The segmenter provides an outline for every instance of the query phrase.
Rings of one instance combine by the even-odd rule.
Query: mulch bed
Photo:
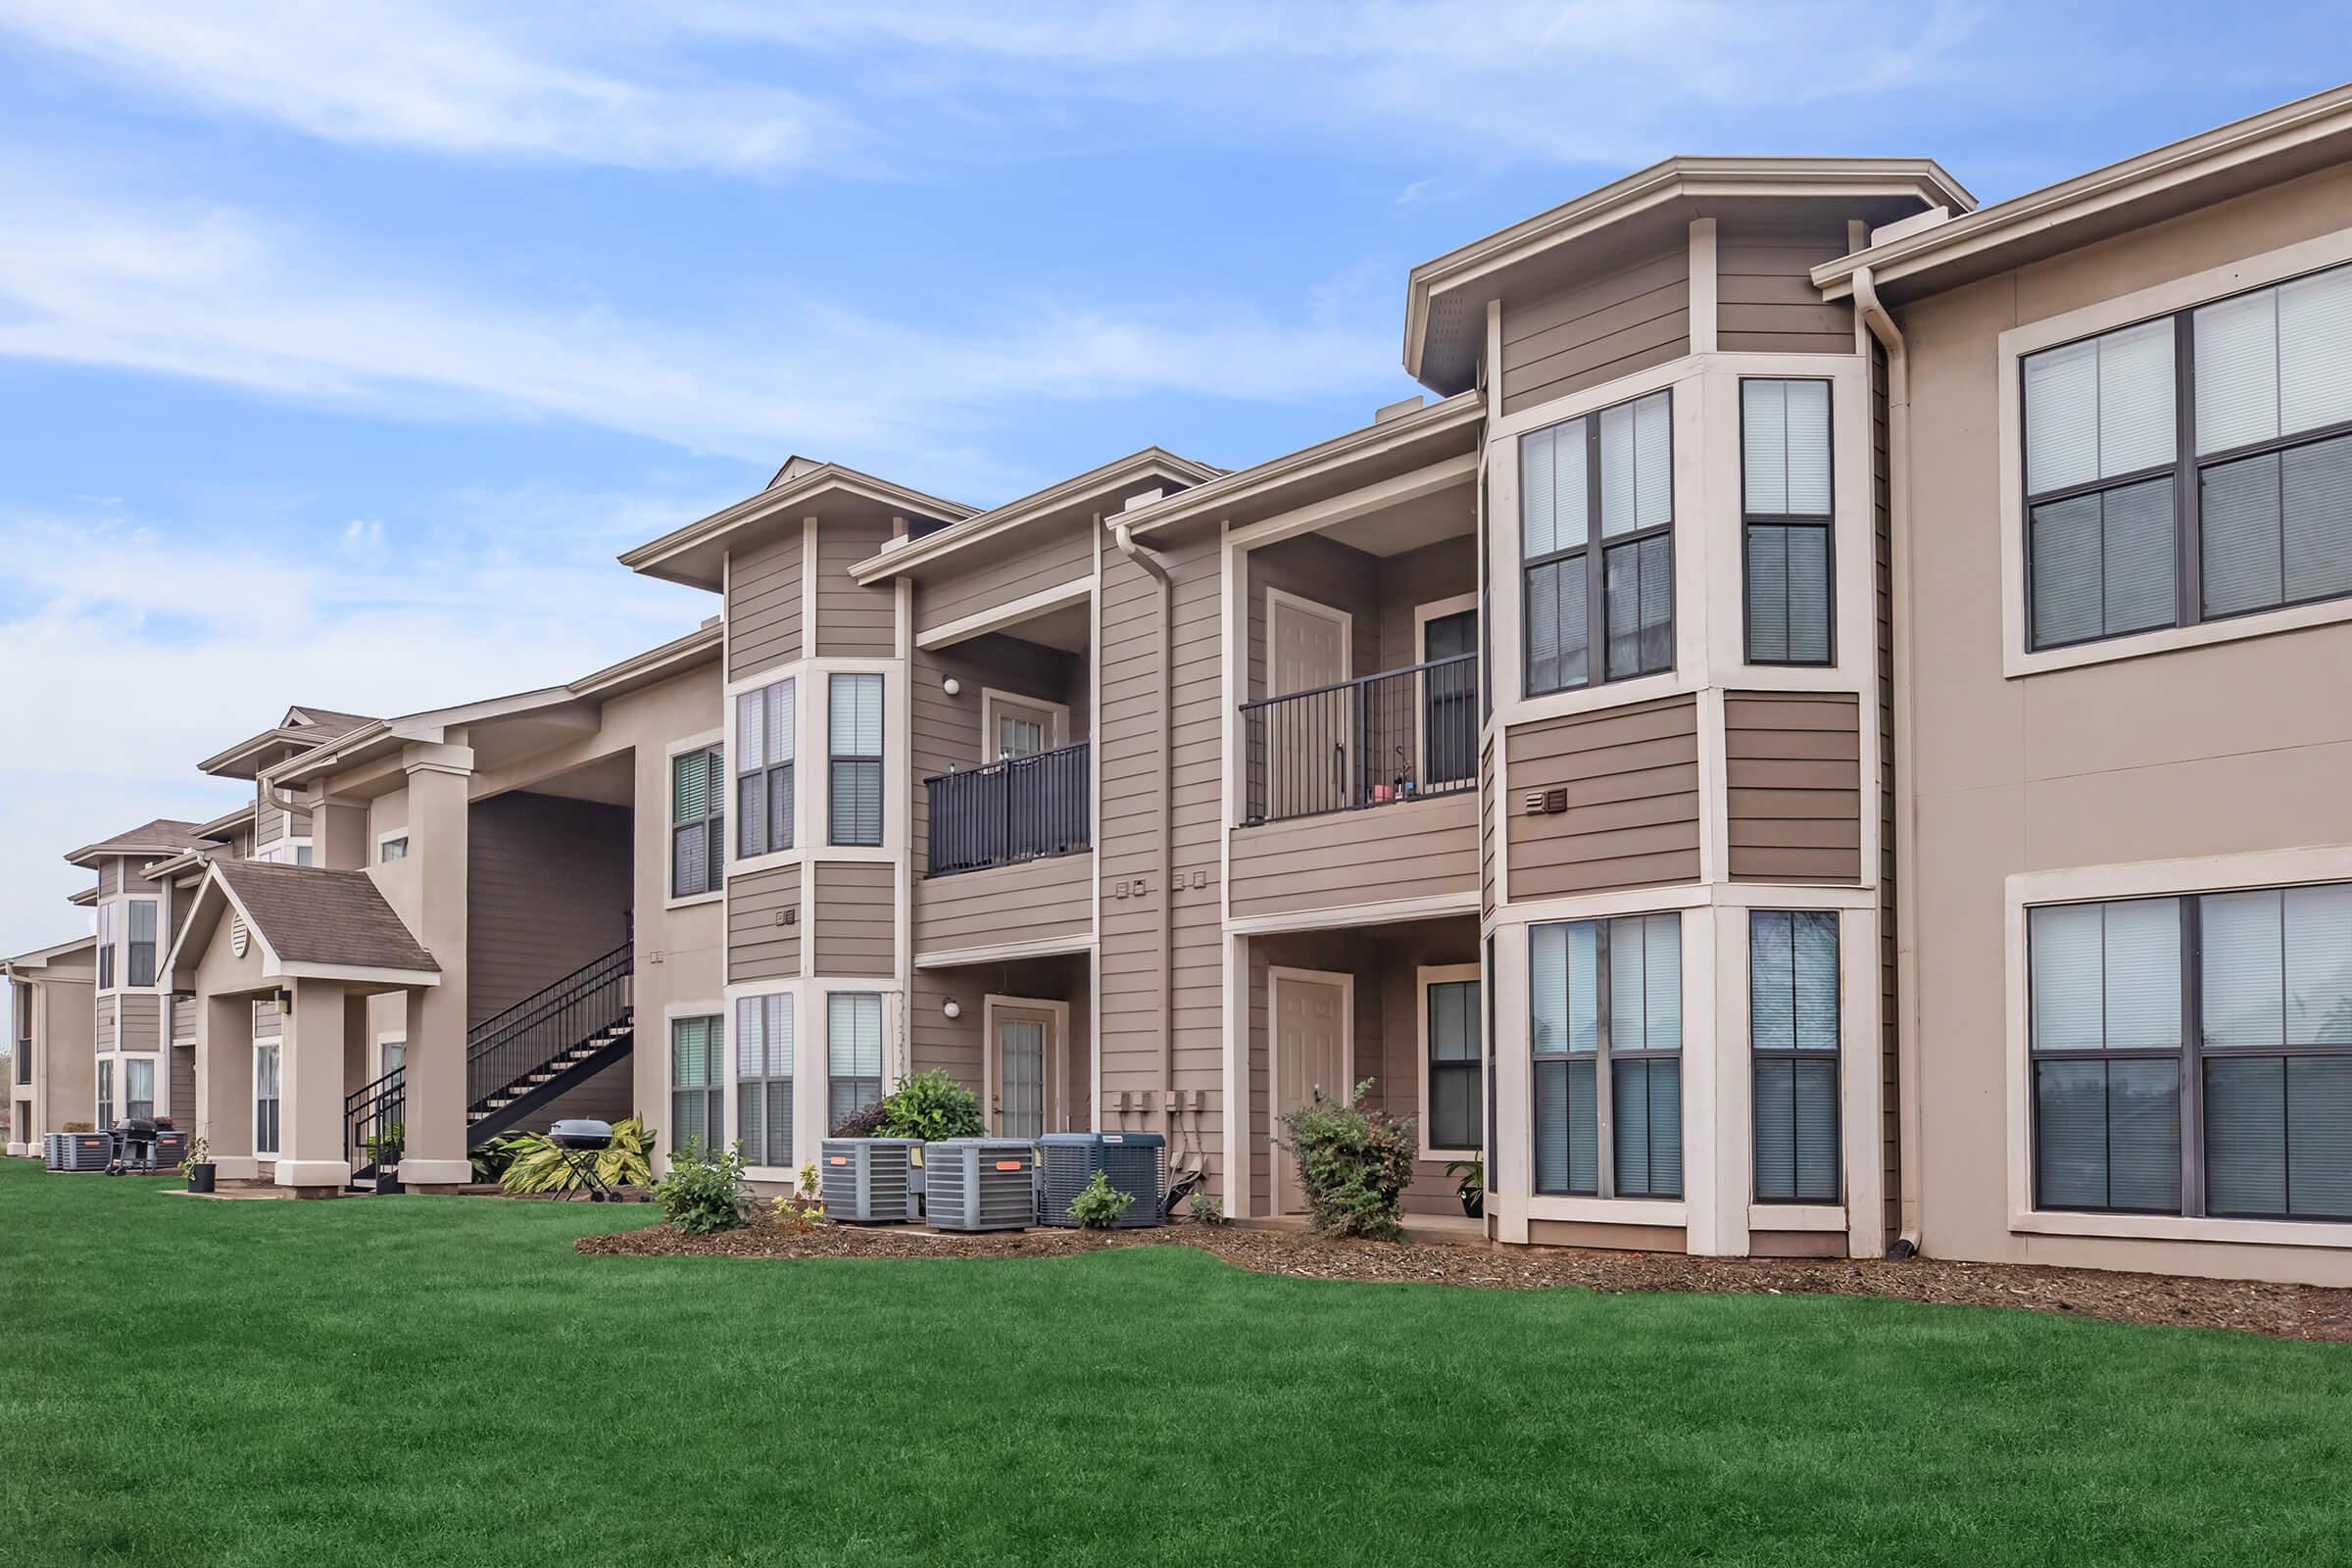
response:
[[[1183,1245],[1208,1251],[1242,1269],[1293,1277],[1518,1289],[1575,1286],[1606,1293],[1638,1291],[1860,1296],[1940,1304],[2019,1307],[2116,1322],[2233,1329],[2290,1340],[2352,1342],[2352,1290],[2025,1265],[1973,1264],[1916,1257],[1907,1261],[1699,1258],[1675,1254],[1413,1242],[1395,1244],[1330,1240],[1293,1231],[1180,1224],[1157,1230],[1100,1234],[1062,1229],[955,1236],[906,1227],[867,1228],[826,1225],[803,1232],[757,1222],[747,1229],[697,1239],[664,1225],[579,1240],[578,1252],[616,1255],[706,1255],[750,1258],[994,1258],[1061,1256],[1118,1247]]]

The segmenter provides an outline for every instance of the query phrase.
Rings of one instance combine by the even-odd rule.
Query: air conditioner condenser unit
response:
[[[825,1139],[820,1148],[820,1192],[827,1217],[837,1222],[862,1224],[910,1223],[918,1217],[911,1177],[914,1152],[921,1145],[921,1140],[881,1138]]]
[[[1034,1221],[1036,1148],[1028,1142],[985,1138],[951,1140],[926,1144],[923,1151],[927,1189],[925,1204],[928,1223],[937,1230],[969,1232],[1023,1229]]]

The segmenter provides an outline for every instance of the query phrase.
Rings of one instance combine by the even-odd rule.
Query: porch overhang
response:
[[[440,964],[413,936],[366,872],[332,870],[273,862],[230,861],[211,863],[197,890],[195,902],[162,968],[174,992],[196,990],[197,970],[223,917],[238,919],[259,953],[259,975],[266,980],[333,980],[370,991],[440,985]]]
[[[620,555],[619,563],[642,574],[713,591],[722,590],[727,553],[773,541],[809,514],[869,520],[899,517],[946,526],[973,515],[976,510],[834,464],[808,464],[797,459],[764,491]]]

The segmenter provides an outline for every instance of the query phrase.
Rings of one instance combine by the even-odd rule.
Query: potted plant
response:
[[[1485,1182],[1483,1159],[1473,1157],[1449,1161],[1446,1173],[1456,1178],[1457,1184],[1456,1190],[1466,1216],[1474,1219],[1483,1217],[1483,1204]]]
[[[187,1191],[198,1194],[212,1194],[215,1190],[216,1166],[210,1157],[209,1142],[202,1134],[195,1134],[188,1142],[180,1170],[186,1179]]]
[[[397,1195],[403,1191],[396,1172],[405,1141],[405,1123],[396,1121],[385,1125],[380,1132],[365,1140],[364,1147],[370,1162],[374,1166],[373,1191],[380,1196]]]

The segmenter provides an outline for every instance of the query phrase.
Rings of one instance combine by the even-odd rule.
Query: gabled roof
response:
[[[160,856],[172,855],[199,846],[204,840],[197,824],[175,819],[155,819],[141,826],[70,852],[65,858],[70,864],[86,864],[103,856]]]
[[[1677,157],[1670,158],[1413,268],[1409,275],[1403,355],[1406,371],[1440,394],[1455,394],[1473,385],[1486,336],[1486,302],[1557,286],[1584,270],[1621,261],[1628,246],[1668,237],[1694,218],[1844,214],[1880,225],[1939,205],[1966,212],[1976,199],[1933,160],[1912,158]]]
[[[441,966],[415,937],[368,873],[265,861],[218,860],[210,865],[167,964],[175,988],[193,982],[192,968],[224,912],[239,915],[263,948],[262,973],[267,977],[355,978],[422,985],[437,984]]]
[[[200,770],[214,775],[252,778],[260,771],[259,756],[272,748],[289,747],[303,749],[333,740],[375,721],[369,717],[317,707],[299,706],[289,708],[278,723],[198,763]]]
[[[1221,517],[1244,523],[1318,502],[1474,453],[1486,410],[1483,398],[1476,392],[1464,392],[1432,405],[1388,418],[1104,518],[1108,526],[1124,525],[1137,537],[1189,520]]]
[[[1984,277],[2316,171],[2352,157],[2352,83],[2329,89],[1870,247],[1814,269],[1811,278],[1829,300],[1848,297],[1855,272],[1867,267],[1881,296],[1897,302]]]
[[[0,960],[0,971],[39,970],[77,952],[95,949],[95,937],[85,935],[76,939],[20,955]]]
[[[950,555],[966,556],[971,550],[1020,529],[1043,522],[1090,519],[1094,512],[1116,513],[1130,496],[1153,489],[1183,490],[1220,476],[1228,470],[1180,457],[1153,445],[1028,495],[883,551],[850,568],[855,581],[870,583]]]
[[[972,515],[977,509],[918,492],[840,465],[796,458],[787,463],[769,488],[619,556],[620,563],[644,574],[715,591],[722,587],[725,553],[773,540],[808,514],[867,519],[903,516],[913,526],[952,523]]]

